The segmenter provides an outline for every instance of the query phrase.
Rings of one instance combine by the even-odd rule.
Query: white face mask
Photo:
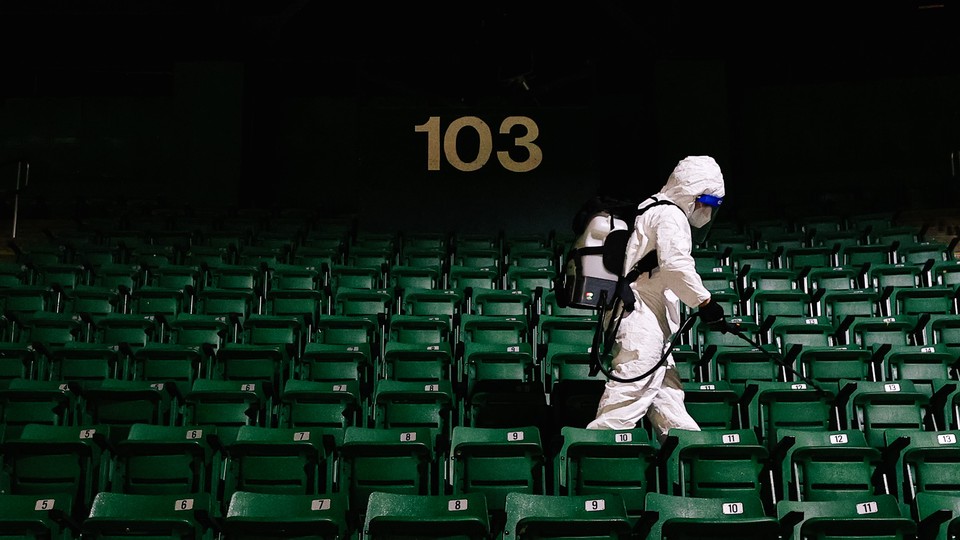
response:
[[[690,215],[688,220],[692,227],[701,228],[708,224],[712,215],[712,208],[709,206],[704,206],[694,210]]]

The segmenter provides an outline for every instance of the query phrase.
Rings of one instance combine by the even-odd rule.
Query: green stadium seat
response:
[[[752,381],[747,381],[742,397],[742,425],[752,429],[757,433],[759,441],[771,451],[777,442],[776,435],[779,429],[798,429],[820,431],[837,428],[839,420],[834,413],[835,394],[825,390],[821,391],[804,382]]]
[[[288,539],[298,539],[337,540],[350,537],[350,529],[347,524],[347,503],[345,493],[328,493],[321,495],[272,494],[238,491],[230,497],[225,517],[222,522],[222,528],[226,537],[237,540]]]
[[[425,428],[402,428],[398,429],[353,427],[347,427],[344,432],[343,442],[340,448],[340,491],[348,491],[350,498],[349,506],[351,515],[359,523],[364,522],[367,504],[372,493],[379,492],[414,495],[440,495],[440,467],[435,458],[432,434]]]
[[[700,498],[648,492],[646,498],[644,519],[638,527],[640,538],[662,538],[695,540],[736,538],[742,540],[769,540],[778,538],[780,527],[777,518],[765,514],[762,502],[758,495],[742,494],[738,497],[722,498]]]
[[[768,449],[760,443],[755,432],[750,429],[691,431],[672,428],[658,451],[659,470],[661,475],[659,492],[675,495],[708,498],[735,498],[754,495],[762,497],[765,471],[768,455]]]
[[[856,429],[846,429],[835,431],[810,431],[790,429],[781,429],[776,434],[777,444],[771,452],[771,464],[774,474],[778,501],[817,501],[856,497],[870,497],[883,492],[880,477],[876,472],[881,465],[881,450],[868,444],[864,433]]]
[[[163,426],[144,424],[133,424],[126,437],[115,444],[109,463],[111,469],[109,486],[106,491],[133,494],[206,494],[216,499],[221,494],[220,480],[224,451],[214,426]]]
[[[216,426],[220,438],[227,444],[234,440],[241,426],[269,426],[271,422],[272,396],[269,389],[265,388],[263,384],[232,381],[197,379],[188,393],[184,396],[183,419],[184,426]]]
[[[158,538],[184,540],[216,540],[218,526],[214,520],[213,511],[216,503],[208,496],[200,494],[183,495],[177,494],[143,495],[103,492],[97,494],[89,514],[82,524],[83,537],[99,540],[110,540],[124,538]]]
[[[546,494],[546,459],[540,431],[536,427],[513,428],[484,428],[455,426],[451,438],[451,471],[449,480],[453,496],[470,493],[481,493],[485,495],[489,512],[493,515],[502,514],[506,507],[506,498],[509,493]]]
[[[18,438],[24,427],[30,424],[39,424],[57,426],[75,425],[78,421],[78,397],[68,384],[54,381],[43,381],[17,378],[10,381],[8,386],[0,390],[0,422],[3,426],[2,436],[8,439]]]
[[[869,445],[879,448],[884,447],[884,435],[901,431],[912,431],[925,429],[925,421],[929,414],[929,406],[930,396],[916,390],[911,380],[896,381],[840,381],[840,392],[837,398],[837,405],[842,415],[841,425],[862,431]]]
[[[915,515],[913,512],[918,509],[921,494],[933,494],[960,497],[960,431],[956,430],[926,431],[918,430],[904,430],[885,434],[885,467],[889,473],[891,491],[900,503],[905,515]],[[920,519],[924,516],[916,515]]]
[[[557,538],[572,539],[627,538],[631,535],[632,525],[626,514],[623,501],[617,493],[602,493],[585,496],[569,495],[565,496],[545,495],[514,492],[507,494],[506,500],[504,532],[501,538],[515,538],[519,540]]]
[[[47,539],[52,540],[71,540],[79,538],[80,532],[77,522],[71,518],[70,513],[73,503],[72,498],[67,494],[53,495],[24,495],[2,494],[0,498],[0,538],[31,540]]]
[[[287,381],[279,398],[278,424],[282,427],[301,428],[344,428],[348,426],[363,426],[368,416],[366,402],[361,393],[358,381],[321,382],[295,379]]]
[[[784,532],[784,540],[797,540],[807,538],[829,538],[838,540],[870,538],[878,540],[911,538],[917,531],[916,523],[908,516],[903,515],[895,498],[887,493],[834,500],[820,501],[780,501],[777,506],[777,514]]]
[[[421,495],[374,492],[370,494],[363,530],[363,537],[372,540],[402,538],[458,538],[466,540],[488,540],[492,534],[485,495],[477,493],[450,495]]]
[[[555,481],[557,495],[592,496],[610,493],[619,495],[624,503],[627,516],[632,520],[637,521],[643,514],[646,493],[656,490],[656,451],[644,427],[627,430],[595,430],[578,427],[565,426],[559,431],[563,442],[554,466],[557,477]]]

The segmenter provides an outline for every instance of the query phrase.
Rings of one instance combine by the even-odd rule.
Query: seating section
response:
[[[573,238],[549,233],[383,232],[312,212],[293,215],[239,210],[200,216],[171,210],[163,214],[90,221],[34,245],[19,245],[0,272],[0,536],[61,539],[139,537],[188,538],[674,538],[951,537],[959,530],[960,496],[960,269],[955,239],[926,237],[927,229],[868,214],[722,223],[693,251],[699,273],[725,311],[731,332],[693,323],[672,350],[688,409],[702,431],[674,430],[659,439],[647,421],[627,431],[588,430],[606,381],[591,362],[598,313],[561,305],[553,288]]]

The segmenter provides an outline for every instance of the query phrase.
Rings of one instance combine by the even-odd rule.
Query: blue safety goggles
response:
[[[720,206],[723,201],[723,197],[718,197],[713,195],[703,194],[696,198],[696,201],[701,203],[715,208]]]

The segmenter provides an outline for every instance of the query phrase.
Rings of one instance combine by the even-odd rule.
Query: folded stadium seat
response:
[[[106,263],[94,265],[87,264],[83,267],[88,270],[88,280],[87,287],[115,290],[122,288],[132,290],[145,284],[146,279],[144,268],[138,264],[120,263]]]
[[[39,311],[49,312],[53,313],[57,312],[53,289],[46,286],[40,285],[23,285],[14,287],[0,288],[0,312],[12,325],[10,331],[15,337],[20,329],[20,319]]]
[[[790,429],[780,429],[776,435],[777,443],[771,452],[770,463],[773,471],[778,501],[820,501],[844,498],[868,498],[880,493],[885,493],[882,480],[881,453],[879,449],[868,444],[864,433],[857,429],[846,429],[834,431],[813,431]]]
[[[186,265],[213,265],[232,264],[234,260],[236,247],[232,245],[214,245],[194,244],[188,247],[182,255],[182,263]]]
[[[659,479],[657,492],[675,495],[724,499],[757,495],[771,508],[775,501],[769,495],[769,483],[766,479],[767,448],[760,443],[755,432],[749,429],[694,431],[671,429],[669,434],[661,444],[657,456]]]
[[[225,445],[224,487],[222,502],[225,508],[235,492],[250,492],[266,494],[301,495],[319,495],[333,492],[336,467],[335,450],[342,434],[339,428],[328,431],[322,428],[307,429],[299,428],[272,428],[244,426],[239,431],[235,440]]]
[[[505,234],[502,232],[497,233],[487,232],[476,232],[472,233],[462,232],[455,232],[452,238],[452,246],[454,250],[480,248],[499,249],[505,244]],[[537,241],[535,245],[540,245],[540,241]]]
[[[902,509],[906,515],[911,515],[919,521],[923,516],[917,515],[919,495],[925,493],[960,497],[960,430],[925,431],[918,429],[889,432],[884,435],[885,461],[886,472],[892,492],[900,503]]]
[[[466,268],[487,268],[496,269],[499,274],[505,271],[505,265],[499,248],[493,247],[470,247],[457,245],[453,252],[452,266],[456,266]]]
[[[109,484],[103,491],[132,494],[174,494],[178,495],[199,494],[208,495],[217,501],[221,495],[220,479],[224,450],[218,437],[216,428],[212,426],[163,426],[144,424],[134,424],[127,435],[115,443],[109,462]]]
[[[565,343],[552,343],[545,348],[543,356],[540,360],[543,385],[550,398],[550,407],[553,411],[554,425],[561,427],[566,426],[584,427],[595,418],[600,398],[602,394],[606,379],[598,374],[591,375],[592,362],[589,345]]]
[[[387,284],[388,288],[396,290],[417,289],[434,289],[443,288],[444,278],[444,274],[440,267],[415,266],[401,265],[394,265],[389,268],[387,275]]]
[[[960,352],[960,315],[950,314],[952,315],[933,315],[928,318],[920,318],[924,325],[923,331],[924,339],[924,343],[933,344],[941,344],[953,352]]]
[[[824,431],[837,428],[840,423],[834,409],[835,393],[816,388],[804,382],[794,381],[751,381],[746,382],[742,397],[742,415],[741,426],[755,430],[760,443],[772,450],[777,443],[776,432],[782,429],[799,429],[817,431]]]
[[[40,343],[48,347],[59,347],[71,342],[86,342],[91,341],[91,336],[88,331],[88,326],[80,315],[72,313],[59,313],[40,311],[29,314],[25,314],[19,318],[20,327],[17,338],[18,342],[24,344],[35,344]]]
[[[95,494],[102,490],[106,482],[107,472],[103,465],[109,454],[108,446],[109,428],[105,426],[90,425],[80,426],[55,426],[31,424],[25,426],[17,438],[6,437],[2,445],[6,484],[5,493],[20,495],[35,495],[39,499],[53,498],[57,494],[66,494],[73,500],[74,508],[61,508],[75,520],[82,519],[88,510]]]
[[[531,319],[534,313],[533,294],[529,291],[521,290],[477,289],[472,291],[470,302],[471,313],[479,315],[513,316]]]
[[[808,318],[814,314],[813,303],[810,295],[801,289],[794,289],[790,290],[754,290],[745,300],[746,316],[752,317],[761,327],[761,331],[765,332],[775,319],[791,318],[804,319]]]
[[[463,383],[463,413],[460,420],[465,425],[480,427],[513,427],[531,425],[544,429],[549,425],[550,413],[543,384],[539,379],[531,345],[527,343],[508,344],[468,342],[463,349],[460,379]]]
[[[557,275],[557,268],[549,267],[535,267],[511,266],[505,270],[505,289],[511,289],[522,290],[534,293],[539,289],[543,291],[550,290]]]
[[[205,271],[201,265],[184,264],[180,265],[174,264],[156,266],[148,270],[143,285],[163,289],[183,290],[190,288],[197,290],[206,284],[207,276]]]
[[[788,268],[758,268],[750,267],[742,274],[742,282],[738,290],[742,291],[745,298],[749,298],[755,291],[786,291],[803,290],[803,275],[800,271]]]
[[[399,238],[399,242],[401,253],[411,249],[414,250],[426,249],[433,250],[446,250],[450,247],[452,239],[450,233],[439,231],[424,231],[409,231],[400,233]]]
[[[875,375],[881,372],[876,364],[876,354],[870,349],[866,349],[857,344],[821,347],[805,347],[801,345],[797,353],[791,352],[788,356],[794,356],[796,368],[805,379],[812,381],[825,390],[832,393],[839,393],[839,385],[841,380],[876,380]]]
[[[706,369],[705,377],[709,380],[715,380],[716,374],[715,366],[710,363],[715,352],[720,349],[747,349],[754,348],[753,344],[749,343],[739,336],[720,328],[712,327],[697,320],[690,331],[693,349],[699,353],[703,364]],[[727,316],[725,318],[728,324],[734,326],[745,336],[753,342],[759,342],[760,330],[759,324],[752,319],[738,316]]]
[[[832,248],[839,258],[841,253],[848,247],[863,245],[866,238],[862,233],[856,230],[843,228],[839,229],[833,228],[825,229],[815,225],[811,241],[811,245]]]
[[[817,291],[844,290],[851,290],[863,287],[866,272],[865,267],[861,266],[840,265],[838,266],[811,268],[805,277],[805,284],[804,288],[813,298],[817,298]]]
[[[396,254],[390,249],[373,248],[369,249],[361,248],[351,248],[346,254],[346,267],[351,268],[368,269],[368,271],[376,271],[375,278],[376,280],[372,288],[382,287],[386,282],[387,270],[396,263]],[[364,278],[360,272],[347,272],[349,278],[359,280]],[[350,283],[337,280],[336,287],[351,287]],[[341,269],[332,269],[333,273],[339,274],[342,278],[345,272]]]
[[[861,267],[865,265],[874,266],[882,266],[895,263],[896,251],[896,244],[892,243],[871,243],[841,247],[837,255],[837,265],[846,266]]]
[[[349,519],[356,523],[364,523],[368,501],[372,493],[379,492],[414,495],[440,495],[441,467],[436,461],[431,432],[424,428],[403,428],[397,429],[354,427],[346,427],[344,433],[340,453],[339,491],[349,493]]]
[[[892,227],[896,216],[893,212],[861,212],[846,216],[846,228],[857,230],[865,234],[875,231],[880,231]]]
[[[919,266],[900,263],[893,264],[874,264],[869,266],[867,270],[867,284],[878,291],[882,291],[889,287],[917,287],[922,284],[923,274],[923,268]]]
[[[757,244],[759,248],[769,251],[774,254],[774,267],[783,268],[787,267],[786,262],[783,258],[783,254],[786,249],[794,249],[803,247],[808,245],[810,234],[804,231],[798,230],[789,227],[782,230],[771,229],[758,234],[757,240]]]
[[[109,426],[111,442],[115,443],[125,438],[133,425],[138,423],[154,425],[169,426],[179,423],[179,397],[175,386],[145,381],[117,380],[108,379],[85,387],[79,397],[80,425],[92,424]]]
[[[588,316],[551,315],[543,314],[538,317],[534,328],[536,332],[535,344],[538,349],[538,357],[540,350],[544,350],[553,344],[572,344],[587,347],[591,346],[599,324],[596,315]]]
[[[232,494],[229,500],[226,514],[222,522],[222,529],[227,538],[239,540],[256,540],[265,538],[286,539],[315,538],[321,540],[334,540],[351,537],[352,530],[347,523],[347,496],[343,493],[326,493],[322,495],[299,495],[271,494],[239,491]]]
[[[828,317],[841,335],[846,336],[846,330],[854,319],[861,317],[873,317],[881,315],[881,294],[875,288],[865,288],[861,289],[837,290],[828,290],[821,295],[819,301],[819,314]],[[850,338],[845,337],[847,344]]]
[[[184,396],[183,415],[183,425],[196,427],[215,426],[219,437],[226,445],[235,439],[240,428],[244,426],[271,426],[274,397],[271,393],[273,389],[269,389],[260,384],[229,381],[198,379],[188,393]]]
[[[326,382],[292,379],[285,383],[277,405],[278,425],[282,427],[299,428],[344,428],[348,426],[364,426],[367,422],[367,404],[361,395],[359,383],[354,381]]]
[[[428,345],[445,343],[449,346],[451,344],[452,326],[449,315],[418,315],[392,314],[388,322],[388,334],[385,346],[389,347],[391,343],[418,344]]]
[[[187,540],[213,540],[218,537],[218,526],[212,514],[216,504],[208,495],[182,495],[178,494],[140,495],[103,492],[97,494],[89,514],[82,522],[83,537],[101,540],[109,540],[121,538],[165,538]]]
[[[694,349],[692,344],[686,343],[679,343],[673,347],[671,352],[679,378],[683,382],[695,382],[707,380],[708,376],[704,372],[704,366],[700,354]]]
[[[246,245],[239,248],[236,253],[236,264],[241,265],[248,265],[258,267],[265,266],[271,268],[279,264],[287,264],[289,261],[289,254],[292,249],[291,245],[277,245],[273,246],[257,245]]]
[[[960,513],[960,495],[952,493],[922,492],[917,494],[914,505],[915,509],[915,520],[918,526],[918,538],[926,538],[947,539],[956,536],[960,526],[960,522],[956,519]]]
[[[50,264],[32,264],[33,280],[34,285],[41,285],[51,287],[55,285],[64,290],[69,290],[78,285],[88,285],[88,274],[87,269],[80,264],[66,263]]]
[[[0,389],[0,422],[3,426],[0,437],[8,439],[13,439],[18,437],[26,425],[37,424],[60,426],[76,425],[78,421],[77,396],[68,384],[52,381],[43,381],[24,379],[12,379],[7,387]]]
[[[955,260],[954,253],[959,237],[955,237],[950,242],[932,241],[924,241],[913,244],[902,245],[898,247],[896,253],[898,262],[926,267],[931,267],[935,264]]]
[[[15,240],[11,240],[6,244],[13,252],[16,263],[31,265],[32,266],[46,264],[59,264],[68,263],[70,258],[70,254],[66,243],[56,242],[43,243],[39,242],[22,245]]]
[[[159,334],[158,323],[155,316],[142,314],[110,314],[98,319],[91,327],[91,342],[107,345],[118,345],[122,344],[132,350],[142,347],[148,343],[158,341],[157,335]]]
[[[293,252],[290,256],[290,264],[314,267],[318,269],[325,284],[327,284],[329,276],[330,270],[334,265],[344,265],[344,260],[342,246],[329,247],[303,244],[295,247]]]
[[[941,379],[957,379],[958,350],[953,350],[945,344],[934,344],[932,345],[908,345],[892,347],[882,354],[882,362],[886,369],[884,380],[892,382],[899,381],[911,381],[918,391],[928,396],[932,396],[934,381]]]
[[[868,444],[881,449],[884,445],[884,434],[894,434],[900,431],[909,431],[935,428],[932,418],[934,414],[930,408],[930,396],[918,391],[911,381],[841,381],[836,403],[841,415],[841,427],[863,431]]]
[[[711,227],[710,233],[706,241],[702,246],[716,249],[722,252],[729,250],[731,251],[749,249],[755,249],[755,237],[750,233],[733,226],[726,229]]]
[[[449,342],[444,337],[434,341],[425,340],[417,342],[391,340],[386,343],[383,360],[380,364],[380,377],[389,380],[427,382],[446,381],[459,384],[459,373],[455,372],[454,356]],[[446,326],[439,328],[434,326],[425,329],[424,334],[436,333],[445,335]],[[408,336],[415,331],[412,326],[404,329],[393,328],[400,336]],[[405,317],[403,324],[408,324],[410,320]]]
[[[451,461],[448,479],[452,496],[458,496],[464,494],[477,493],[485,495],[492,528],[497,531],[503,522],[508,493],[523,493],[537,495],[546,495],[546,455],[539,428],[530,426],[515,428],[484,428],[457,426],[453,430],[451,441]]]
[[[504,531],[501,538],[533,539],[542,538],[592,539],[597,538],[628,538],[632,531],[632,524],[625,511],[623,500],[617,493],[604,493],[586,496],[563,496],[520,493],[508,493],[506,497],[505,520]]]
[[[890,315],[892,316],[869,317],[859,317],[852,321],[847,332],[851,343],[877,353],[882,345],[887,344],[891,346],[912,345],[919,344],[922,339],[922,329],[919,318],[914,315]],[[878,363],[879,371],[873,376],[871,380],[881,380],[886,367]]]
[[[833,500],[805,501],[782,501],[777,504],[777,514],[784,532],[784,540],[799,540],[805,538],[829,538],[838,540],[870,538],[879,540],[889,539],[912,538],[917,529],[917,525],[907,514],[903,514],[895,498],[888,494],[871,495]]]
[[[400,266],[410,268],[423,268],[434,269],[439,271],[446,267],[448,263],[449,255],[445,246],[426,246],[420,247],[405,245],[396,262],[391,265],[391,267]]]
[[[191,314],[182,312],[172,320],[167,320],[168,333],[165,337],[164,343],[181,346],[199,347],[204,356],[202,376],[209,376],[213,358],[220,347],[228,341],[234,341],[233,324],[229,321],[227,316],[219,315]]]
[[[466,312],[466,298],[462,290],[453,288],[441,289],[426,289],[408,288],[401,291],[400,306],[399,312],[405,315],[426,316],[438,316],[443,317],[451,323],[450,331],[455,333],[457,329],[453,327],[454,320]]]
[[[750,269],[770,269],[777,268],[777,255],[764,247],[756,248],[746,248],[732,249],[729,255],[729,264],[733,269],[740,276]]]
[[[465,343],[511,344],[530,343],[530,326],[527,317],[465,314],[460,317],[459,341]]]
[[[482,267],[458,265],[452,265],[447,272],[448,276],[448,284],[449,288],[465,291],[468,287],[474,291],[478,289],[493,289],[500,288],[501,283],[499,269],[495,266],[486,266]]]
[[[936,263],[931,266],[926,279],[926,285],[950,286],[956,289],[960,286],[960,260],[950,259],[951,260],[941,261]]]
[[[553,466],[555,475],[554,486],[556,495],[593,497],[597,495],[612,493],[621,497],[624,503],[627,517],[635,524],[643,514],[646,493],[656,490],[655,448],[644,428],[612,431],[608,430],[591,430],[583,427],[565,426],[560,429],[561,446]]]
[[[384,275],[384,269],[380,267],[375,267],[334,264],[330,267],[329,287],[334,294],[341,288],[350,289],[377,289],[382,288],[385,282]]]
[[[741,425],[739,406],[741,395],[737,388],[727,381],[712,381],[708,382],[690,382],[682,383],[685,407],[687,411],[694,419],[702,430],[722,430],[739,429]]]
[[[194,313],[200,315],[210,315],[226,317],[233,328],[231,335],[235,338],[237,331],[237,325],[243,322],[250,313],[255,312],[258,300],[257,294],[253,290],[237,289],[223,289],[207,287],[197,292]]]
[[[716,267],[699,273],[702,282],[705,288],[710,291],[734,291],[738,290],[738,277],[732,266],[728,265],[726,266]]]
[[[881,226],[875,226],[870,230],[869,237],[872,242],[897,242],[899,247],[914,245],[920,242],[927,227],[908,224],[902,224],[892,223],[885,227]]]
[[[66,494],[52,495],[48,499],[43,496],[2,494],[0,498],[0,537],[25,539],[46,538],[53,540],[72,540],[80,537],[80,531],[76,521],[70,518],[70,509],[73,505],[72,497]]]
[[[0,288],[15,287],[23,285],[28,285],[32,283],[32,275],[29,268],[26,264],[14,262],[4,262],[0,264]]]
[[[655,538],[712,539],[735,538],[745,540],[769,540],[778,537],[780,527],[777,518],[765,514],[760,496],[745,494],[731,499],[689,497],[657,493],[647,493],[643,519],[638,525],[637,530],[640,538]]]
[[[433,447],[438,463],[445,463],[448,457],[450,436],[453,426],[457,424],[458,400],[450,381],[423,382],[386,380],[382,379],[376,382],[370,410],[373,428],[426,428],[433,436]]]
[[[238,343],[228,342],[217,350],[211,377],[229,380],[268,383],[280,392],[282,383],[290,376],[292,363],[299,357],[302,337],[300,322],[296,317],[260,315],[253,314],[242,325],[242,342]]]
[[[83,388],[107,379],[118,379],[123,378],[125,371],[126,354],[122,352],[118,346],[98,343],[92,343],[70,342],[58,347],[49,348],[45,347],[38,348],[43,356],[44,368],[44,375],[47,380],[74,383]]]
[[[769,342],[775,344],[786,355],[795,344],[804,347],[826,347],[840,344],[836,336],[836,330],[830,319],[824,316],[811,316],[800,318],[791,317],[775,318],[772,322],[769,329]]]
[[[821,246],[801,246],[799,247],[788,247],[784,248],[781,258],[782,262],[782,267],[804,272],[808,271],[813,268],[833,266],[839,264],[836,258],[835,250],[833,247]]]
[[[713,272],[715,269],[727,267],[728,263],[726,258],[726,254],[715,247],[694,247],[691,252],[697,272],[701,274]]]
[[[749,380],[762,381],[778,381],[787,380],[787,376],[781,364],[786,362],[775,345],[766,344],[759,347],[719,347],[709,356],[712,372],[711,381],[721,381],[729,383],[737,393],[742,393],[745,385]]]
[[[84,321],[83,340],[89,339],[91,327],[97,323],[104,316],[116,313],[124,313],[130,302],[129,288],[123,292],[116,288],[85,286],[79,286],[68,292],[62,297],[61,314],[75,315]]]
[[[957,308],[957,299],[960,294],[960,290],[950,286],[928,286],[926,287],[894,287],[889,298],[890,309],[889,314],[894,315],[914,315],[929,314],[946,315],[958,313]]]
[[[268,292],[274,290],[297,290],[318,291],[323,289],[323,276],[319,267],[300,264],[273,264],[268,267]]]
[[[20,343],[0,342],[0,389],[7,387],[14,379],[36,379],[45,378],[43,359],[33,345],[28,343]]]
[[[352,343],[308,343],[294,366],[294,378],[310,381],[325,382],[346,382],[353,381],[357,383],[363,399],[367,399],[371,394],[377,374],[378,359],[374,356],[369,343],[356,342]],[[345,330],[355,330],[353,327]]]
[[[486,540],[496,535],[491,531],[485,495],[478,493],[468,493],[456,495],[417,495],[374,492],[370,494],[363,530],[363,538],[373,540],[401,537],[408,538],[458,538],[466,540]]]

